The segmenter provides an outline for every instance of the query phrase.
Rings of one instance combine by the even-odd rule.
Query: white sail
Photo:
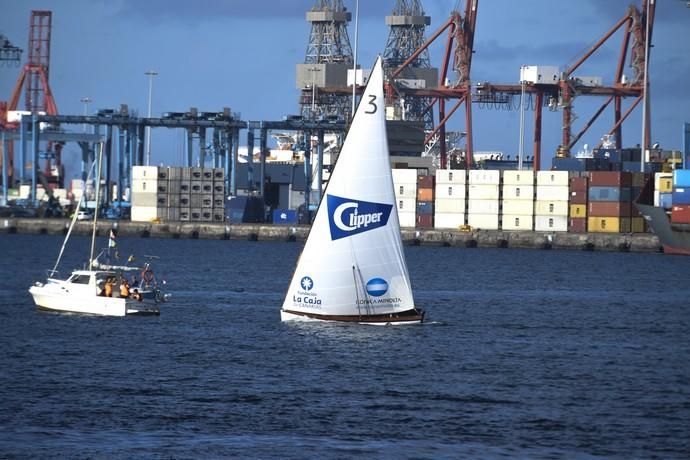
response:
[[[362,317],[394,314],[414,309],[414,302],[404,256],[390,164],[386,131],[382,64],[378,58],[319,207],[311,230],[299,260],[282,307],[282,319],[297,319],[292,313],[318,319],[339,319],[336,317]]]

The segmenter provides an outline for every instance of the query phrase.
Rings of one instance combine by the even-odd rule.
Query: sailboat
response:
[[[160,315],[159,304],[165,301],[168,295],[163,292],[156,278],[151,265],[153,256],[145,256],[143,265],[139,266],[133,264],[133,257],[128,258],[126,263],[117,265],[103,258],[116,252],[115,233],[111,230],[109,234],[108,247],[94,257],[98,211],[97,207],[93,220],[90,257],[87,268],[74,270],[65,280],[59,277],[57,269],[77,218],[77,212],[73,217],[54,267],[49,271],[46,282],[36,282],[29,290],[37,307],[44,310],[105,316]],[[100,180],[96,180],[96,204],[99,200]],[[99,171],[96,177],[100,178],[100,166],[102,162],[102,143],[98,160]],[[125,280],[129,286],[121,290]],[[83,195],[78,204],[78,209],[83,199]]]
[[[290,283],[281,311],[281,320],[322,321],[338,321],[381,325],[422,323],[425,313],[415,306],[401,238],[386,134],[382,63],[379,56],[376,63],[316,213],[314,221]]]

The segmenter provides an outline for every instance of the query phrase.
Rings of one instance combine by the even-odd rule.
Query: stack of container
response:
[[[672,203],[673,181],[673,173],[655,173],[654,178],[655,182],[654,187],[654,205],[666,209],[671,209]]]
[[[495,230],[499,228],[500,178],[500,170],[470,170],[468,180],[468,203],[467,207],[468,225],[478,229]]]
[[[433,228],[434,206],[434,182],[435,176],[429,175],[425,175],[417,177],[418,188],[417,189],[416,226],[420,228]]]
[[[131,220],[147,222],[159,218],[158,211],[158,166],[133,166],[132,173]]]
[[[612,171],[594,171],[589,173],[588,210],[588,232],[597,232],[627,233],[631,231],[631,214],[632,210],[631,195],[632,174],[628,172]]]
[[[436,173],[434,223],[435,228],[449,228],[456,229],[465,224],[466,186],[466,170],[444,170],[438,169]]]
[[[674,224],[679,224],[690,225],[690,170],[686,170],[678,169],[673,172],[673,182],[672,203],[671,222]]]
[[[534,223],[534,171],[506,170],[503,173],[502,202],[502,230],[532,230]]]
[[[538,171],[537,176],[537,184],[535,208],[535,231],[567,231],[568,227],[569,179],[569,171]]]
[[[397,209],[401,227],[415,227],[416,223],[416,208],[417,186],[417,173],[416,169],[392,169]]]
[[[646,183],[651,177],[651,173],[632,172],[631,185],[631,232],[636,233],[643,233],[647,231],[647,225],[644,218],[633,203],[640,195]]]
[[[587,233],[587,215],[588,193],[588,177],[572,177],[570,180],[570,195],[569,199],[570,205],[569,231],[575,233]]]

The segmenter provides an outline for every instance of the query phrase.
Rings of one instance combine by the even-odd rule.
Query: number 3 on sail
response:
[[[381,325],[422,323],[425,313],[415,306],[401,239],[386,135],[384,111],[379,110],[379,101],[383,101],[383,74],[380,56],[375,65],[317,212],[314,222],[294,273],[281,310],[281,320],[303,320],[339,321]]]

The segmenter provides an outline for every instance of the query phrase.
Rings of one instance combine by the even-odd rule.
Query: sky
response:
[[[31,9],[45,9],[53,12],[50,82],[60,114],[82,114],[86,108],[80,99],[90,97],[89,113],[101,108],[118,108],[123,103],[143,116],[147,113],[148,85],[147,69],[159,72],[153,82],[152,112],[154,116],[166,112],[183,112],[194,106],[201,111],[219,111],[228,106],[244,120],[280,120],[285,115],[299,113],[299,92],[295,84],[295,65],[304,61],[311,27],[304,16],[317,0],[36,0],[0,0],[0,32],[26,52]],[[471,80],[517,84],[520,65],[552,65],[564,69],[573,63],[623,16],[631,3],[641,9],[643,0],[480,0]],[[662,148],[681,149],[683,122],[690,122],[690,10],[684,0],[658,0],[650,62],[652,142],[659,142]],[[519,141],[519,112],[483,109],[473,105],[474,149],[516,155]],[[358,61],[365,68],[371,67],[377,55],[383,53],[389,32],[384,20],[395,5],[395,0],[360,0],[359,12]],[[578,75],[601,76],[605,85],[611,85],[623,34],[617,33],[579,70]],[[151,163],[183,164],[184,134],[154,132]],[[545,112],[542,137],[542,167],[548,167],[561,138],[561,113]],[[455,8],[464,11],[464,0],[421,0],[426,14],[432,17],[427,36],[435,32]],[[583,97],[575,100],[576,119],[573,130],[576,134],[604,100]],[[613,123],[613,113],[607,110],[576,147],[596,145]],[[641,111],[637,109],[623,128],[624,147],[640,144]],[[21,69],[4,65],[0,69],[0,100],[8,100]],[[445,40],[439,40],[431,47],[431,66],[440,67]],[[67,145],[63,161],[68,165],[79,160],[78,147]],[[449,129],[464,131],[464,118],[459,110],[449,124]],[[532,113],[526,116],[526,152],[531,153]],[[345,6],[354,13],[356,0],[344,0]],[[350,40],[354,48],[354,19],[349,26]]]

